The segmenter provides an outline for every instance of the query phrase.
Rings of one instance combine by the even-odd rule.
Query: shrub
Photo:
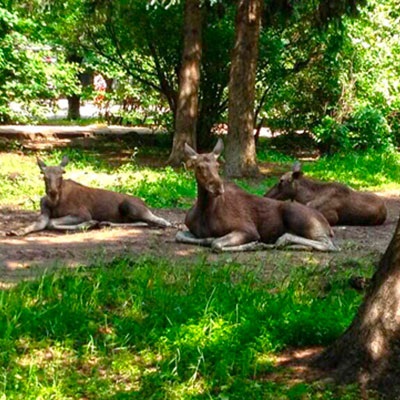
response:
[[[360,106],[353,111],[345,121],[341,123],[330,116],[325,116],[320,123],[312,130],[315,136],[321,151],[325,153],[334,153],[338,151],[377,149],[381,150],[392,149],[394,142],[389,124],[381,111],[370,106]]]
[[[322,120],[320,124],[314,128],[313,133],[315,136],[320,150],[325,153],[334,153],[334,152],[350,148],[351,144],[349,138],[349,132],[348,128],[344,125],[339,123],[333,118],[329,116],[325,116]]]
[[[393,141],[390,128],[385,118],[380,110],[368,106],[357,108],[355,111],[350,117],[346,124],[349,130],[349,138],[353,148],[359,150],[357,149],[365,150],[370,148],[381,149],[393,147]]]

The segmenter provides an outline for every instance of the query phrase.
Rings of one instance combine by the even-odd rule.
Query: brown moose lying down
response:
[[[47,166],[42,160],[38,159],[38,165],[44,177],[46,194],[41,200],[41,212],[38,220],[28,226],[17,231],[8,232],[8,235],[25,235],[29,233],[46,229],[61,230],[78,230],[100,225],[114,226],[123,225],[135,225],[140,222],[163,227],[171,226],[170,222],[153,214],[141,199],[131,196],[106,190],[92,188],[84,186],[72,180],[63,180],[64,167],[69,163],[68,158],[64,156],[59,166]]]
[[[281,176],[280,181],[263,195],[268,198],[280,200],[292,200],[308,206],[321,212],[331,225],[378,225],[383,224],[387,216],[387,210],[384,201],[378,196],[372,193],[360,192],[354,190],[342,184],[335,182],[322,182],[304,177],[300,163],[296,162],[293,166],[292,172],[288,172]]]
[[[223,143],[220,138],[212,153],[199,154],[185,143],[185,154],[194,170],[197,183],[197,200],[194,206],[187,213],[185,223],[189,230],[177,232],[176,239],[179,242],[198,245],[209,246],[216,250],[240,251],[284,246],[291,245],[312,248],[323,251],[334,251],[338,249],[332,241],[333,232],[324,216],[316,210],[307,207],[299,203],[279,201],[249,194],[234,184],[225,182],[219,177],[217,160],[223,149]]]

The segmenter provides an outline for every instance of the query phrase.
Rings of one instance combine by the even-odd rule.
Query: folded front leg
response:
[[[302,237],[288,233],[286,233],[277,240],[275,244],[276,248],[280,248],[287,247],[295,250],[296,248],[303,249],[306,247],[320,251],[328,252],[331,251],[339,251],[339,249],[333,242],[329,237],[323,237],[319,240],[314,240]]]
[[[147,227],[149,226],[146,222],[142,222],[122,223],[116,223],[108,221],[102,221],[99,223],[99,227],[101,228],[106,227],[121,227],[121,228],[125,227],[129,228],[130,227]]]
[[[182,243],[211,247],[215,251],[248,251],[269,248],[274,248],[271,246],[258,242],[258,237],[255,237],[248,232],[234,231],[224,236],[217,238],[212,237],[202,238],[198,238],[188,231],[179,231],[176,236],[176,241]]]
[[[253,241],[253,242],[246,243],[241,245],[233,246],[229,246],[221,248],[213,248],[214,251],[219,252],[239,252],[252,251],[269,250],[274,249],[277,247],[273,244],[268,244],[261,242],[257,241]]]
[[[30,233],[44,230],[47,226],[50,220],[49,214],[45,213],[44,214],[40,214],[39,218],[36,221],[24,228],[19,229],[14,231],[10,231],[6,232],[7,237],[8,236],[22,236],[26,235]]]
[[[84,218],[79,216],[68,215],[63,217],[52,219],[50,219],[47,228],[53,230],[63,230],[72,231],[83,230],[91,228],[98,225],[98,221],[92,220],[84,220]]]
[[[178,231],[175,237],[176,242],[196,245],[210,247],[213,242],[216,239],[212,237],[206,238],[198,238],[193,235],[190,231]]]
[[[233,231],[226,235],[216,239],[212,242],[211,246],[214,251],[245,251],[250,249],[259,240],[259,236],[248,232],[242,231]],[[239,246],[242,246],[241,250]]]

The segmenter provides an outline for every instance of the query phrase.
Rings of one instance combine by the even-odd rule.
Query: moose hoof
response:
[[[175,237],[175,241],[177,242],[184,243],[184,240],[186,237],[185,233],[182,231],[178,231]]]
[[[100,227],[98,228],[109,227],[111,226],[111,223],[107,221],[101,221],[103,222],[99,222],[98,226]]]
[[[5,235],[10,237],[17,236],[23,236],[23,233],[21,232],[16,231],[12,230],[13,231],[6,231]]]
[[[281,236],[280,239],[279,237],[275,244],[275,247],[279,249],[280,248],[282,248],[288,245],[289,242],[288,241],[286,237],[285,236]]]
[[[219,253],[223,251],[223,246],[219,243],[214,241],[214,242],[211,243],[211,248],[213,252],[215,252]]]
[[[171,222],[164,220],[159,226],[162,228],[166,228],[173,227],[173,224]]]

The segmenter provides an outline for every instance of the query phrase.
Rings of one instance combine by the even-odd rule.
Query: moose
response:
[[[185,142],[184,150],[189,166],[193,167],[197,183],[197,200],[195,204],[186,214],[185,223],[190,231],[179,231],[176,236],[177,242],[211,247],[214,251],[240,251],[287,246],[311,248],[322,251],[333,251],[338,250],[332,240],[333,232],[324,216],[317,211],[300,204],[275,200],[253,195],[246,192],[233,183],[227,183],[222,180],[218,171],[219,164],[217,160],[223,150],[223,142],[220,138],[211,153],[199,154]]]
[[[72,231],[86,229],[97,226],[103,226],[136,225],[144,222],[148,224],[163,227],[171,226],[170,222],[153,214],[142,200],[136,197],[106,190],[87,187],[72,180],[63,180],[65,168],[69,161],[65,155],[58,166],[47,166],[41,159],[37,158],[37,163],[44,177],[46,195],[40,199],[40,216],[36,221],[28,226],[17,231],[8,232],[8,235],[24,236],[30,233],[47,229]]]
[[[338,225],[378,225],[383,224],[387,216],[387,210],[384,201],[378,196],[372,193],[362,192],[356,191],[343,184],[335,182],[325,182],[319,181],[305,177],[301,169],[301,164],[297,162],[293,165],[292,170],[282,175],[278,183],[265,193],[266,198],[281,200],[292,200],[317,210],[323,214],[331,226]]]

